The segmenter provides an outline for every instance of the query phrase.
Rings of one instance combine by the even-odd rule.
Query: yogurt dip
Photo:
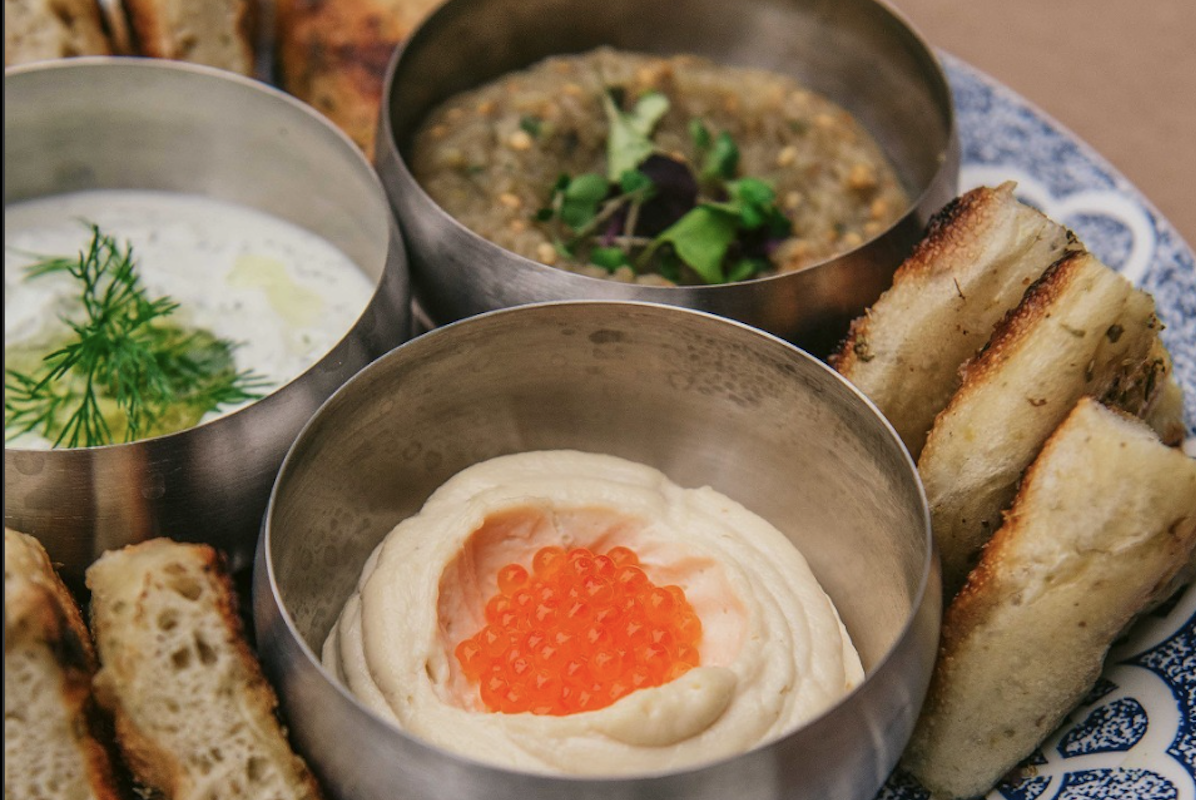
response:
[[[835,608],[792,543],[772,525],[712,488],[685,489],[652,468],[611,456],[573,451],[541,451],[497,457],[460,472],[435,491],[418,514],[400,523],[374,551],[323,648],[323,664],[371,710],[415,736],[444,749],[507,768],[550,774],[624,775],[667,771],[739,753],[777,738],[823,712],[863,680],[862,665]],[[459,643],[485,626],[484,606],[497,589],[498,570],[548,545],[606,550],[618,546],[632,549],[652,582],[680,586],[703,624],[699,665],[671,682],[634,691],[604,708],[561,716],[488,712],[452,653]]]
[[[172,319],[237,344],[234,356],[238,370],[251,370],[266,379],[269,392],[296,378],[329,351],[347,332],[369,303],[375,284],[349,257],[323,238],[292,223],[251,208],[196,195],[140,190],[101,190],[58,195],[5,206],[5,350],[53,338],[54,332],[66,330],[59,317],[70,315],[78,299],[78,284],[65,274],[26,280],[23,268],[44,256],[74,256],[87,246],[90,222],[131,248],[144,286],[153,296],[167,295],[181,304]],[[25,448],[49,447],[49,441],[26,433],[8,444]],[[203,421],[234,411],[238,406],[226,406],[206,416]]]

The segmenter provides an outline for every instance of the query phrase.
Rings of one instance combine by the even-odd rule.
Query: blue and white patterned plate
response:
[[[1092,252],[1154,295],[1159,315],[1167,327],[1163,333],[1187,400],[1188,453],[1196,456],[1196,421],[1192,418],[1196,390],[1196,262],[1190,249],[1167,221],[1111,165],[1048,116],[1005,87],[956,58],[942,54],[956,103],[962,150],[961,190],[1015,179],[1019,197],[1072,228]],[[1127,638],[1112,649],[1098,685],[1055,733],[1025,763],[1021,780],[993,789],[989,800],[1106,800],[1113,797],[1141,800],[1196,800],[1196,584],[1163,608],[1138,622]],[[896,774],[881,791],[878,800],[924,800],[929,794],[905,775]]]

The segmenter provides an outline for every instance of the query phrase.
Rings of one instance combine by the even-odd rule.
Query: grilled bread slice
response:
[[[4,795],[7,800],[115,800],[121,797],[108,751],[99,736],[92,702],[91,681],[95,666],[92,644],[77,604],[53,568],[47,554],[35,538],[6,528],[4,551],[4,754]]]
[[[936,414],[943,409],[960,384],[959,368],[987,342],[995,325],[1019,302],[1028,286],[1065,253],[1079,246],[1069,231],[1013,197],[1014,184],[1008,182],[996,188],[979,187],[957,198],[932,219],[925,237],[896,272],[892,286],[851,327],[848,337],[830,362],[870,398],[889,419],[916,460]]]
[[[1128,397],[1117,391],[1122,387],[1117,387],[1104,398],[1106,403],[1135,414],[1148,423],[1156,432],[1164,443],[1170,446],[1181,446],[1186,432],[1184,421],[1183,393],[1175,377],[1170,355],[1160,338],[1156,338],[1151,351],[1137,372],[1131,376],[1125,389]]]
[[[292,751],[275,713],[277,701],[243,635],[230,580],[217,553],[211,547],[156,539],[105,554],[87,570],[87,583],[92,592],[91,619],[101,665],[95,680],[97,698],[113,712],[119,746],[136,779],[172,800],[271,800],[320,798],[320,791],[303,761]]]
[[[1083,395],[1104,396],[1114,387],[1123,388],[1129,376],[1138,372],[1152,350],[1159,328],[1152,299],[1086,251],[1065,256],[1028,290],[1021,304],[1000,323],[984,351],[965,367],[961,387],[935,421],[918,463],[932,513],[932,526],[942,561],[944,589],[948,599],[962,586],[983,544],[1001,524],[1001,515],[1015,496],[1018,480],[1046,439]]]
[[[1175,586],[1174,578],[1196,550],[1196,461],[1161,443],[1146,424],[1083,398],[1050,438],[1026,474],[1011,511],[945,615],[940,652],[926,703],[904,758],[906,767],[938,796],[969,797],[982,794],[1038,746],[1095,683],[1111,643],[1141,611],[1160,600]]]
[[[276,7],[277,48],[281,86],[287,91],[316,108],[345,132],[372,159],[385,73],[395,47],[439,4],[440,0],[340,0],[334,3],[315,0],[278,0]]]
[[[252,31],[252,0],[122,0],[140,55],[198,63],[246,75],[253,75],[255,61]]]
[[[93,0],[4,0],[5,65],[84,55],[106,55],[112,53],[112,46],[102,24],[99,8]]]

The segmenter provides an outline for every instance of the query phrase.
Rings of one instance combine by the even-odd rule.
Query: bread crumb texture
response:
[[[1071,232],[1013,197],[1014,183],[1008,182],[996,188],[979,187],[954,200],[933,217],[926,236],[896,272],[892,286],[851,327],[846,341],[830,359],[832,365],[870,398],[888,418],[915,459],[919,456],[931,425],[961,384],[960,368],[981,349],[1005,314],[1019,304],[1026,290],[1051,264],[1079,247]]]
[[[944,587],[951,598],[963,584],[983,545],[1000,526],[1002,513],[1013,500],[1021,474],[1082,395],[1124,402],[1133,412],[1143,411],[1154,398],[1145,398],[1146,389],[1134,390],[1135,377],[1146,374],[1143,364],[1152,359],[1159,328],[1152,299],[1087,252],[1075,252],[1057,261],[1031,286],[1017,306],[998,324],[985,348],[964,367],[960,387],[932,425],[918,463],[932,514],[932,526],[942,561]],[[1163,385],[1152,380],[1152,394]]]
[[[969,797],[985,793],[1054,730],[1097,680],[1110,646],[1140,614],[1162,601],[1191,576],[1196,538],[1196,461],[1163,444],[1145,423],[1084,397],[1049,439],[1024,477],[1014,505],[946,613],[940,651],[927,700],[905,757],[905,766],[938,797]]]
[[[130,24],[135,33],[140,55],[202,64],[246,75],[253,75],[254,57],[251,6],[247,0],[123,0]]]
[[[113,51],[102,26],[99,5],[93,0],[4,0],[5,66],[52,59],[89,55],[108,55]]]
[[[231,585],[218,554],[209,547],[156,539],[106,554],[87,571],[87,583],[92,592],[91,615],[101,666],[95,682],[98,698],[115,716],[117,737],[126,760],[137,779],[174,800],[277,800],[320,797],[319,790],[302,760],[293,753],[275,713],[277,701],[243,635]]]
[[[90,640],[77,606],[55,571],[40,544],[34,538],[5,528],[4,629],[4,800],[116,800],[119,796],[107,751],[93,735],[94,716],[91,701],[91,677],[94,665]]]

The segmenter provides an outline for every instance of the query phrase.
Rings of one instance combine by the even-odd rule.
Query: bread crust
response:
[[[961,386],[934,422],[918,463],[931,508],[933,530],[941,555],[945,595],[949,598],[962,586],[984,543],[1001,524],[1001,514],[1013,499],[1021,472],[1031,463],[1044,442],[1082,396],[1106,397],[1112,388],[1129,382],[1152,350],[1159,328],[1152,299],[1085,251],[1060,258],[1026,293],[1020,304],[1003,319],[980,354],[963,368]]]
[[[905,757],[905,766],[938,796],[967,797],[982,794],[1038,746],[1095,683],[1110,645],[1141,612],[1166,597],[1196,550],[1196,461],[1162,444],[1145,424],[1084,397],[1050,438],[1026,474],[1013,507],[945,615],[939,656],[926,703]]]
[[[186,61],[208,65],[245,75],[252,75],[255,67],[251,6],[248,0],[122,0],[140,55],[150,57]]]
[[[233,588],[222,557],[210,546],[155,539],[104,554],[87,572],[87,583],[92,592],[91,615],[101,666],[95,680],[98,700],[114,715],[118,744],[136,779],[171,800],[198,800],[214,791],[224,798],[298,798],[318,800],[322,793],[302,759],[293,753],[276,714],[278,702],[244,636]],[[196,685],[212,690],[201,695],[195,691]],[[268,784],[254,782],[268,774]]]
[[[1079,246],[1071,232],[1014,198],[1012,181],[995,188],[979,187],[955,199],[933,217],[924,238],[895,274],[892,286],[850,328],[848,336],[829,362],[868,396],[890,420],[915,460],[937,413],[943,409],[960,384],[959,368],[984,345],[997,322],[1020,301],[1026,289],[1057,259]]]
[[[112,51],[112,45],[104,29],[99,8],[93,0],[4,0],[5,65],[85,55],[109,55]]]
[[[1156,338],[1145,361],[1119,385],[1112,387],[1102,400],[1108,405],[1128,411],[1143,419],[1159,436],[1162,441],[1169,446],[1176,447],[1182,445],[1186,434],[1182,390],[1176,379],[1170,355],[1160,338]]]
[[[39,755],[22,750],[24,742],[73,753],[77,786],[66,785],[66,775],[55,776],[61,792],[75,792],[85,786],[95,800],[120,800],[123,796],[103,734],[103,724],[92,701],[92,677],[95,670],[94,649],[78,605],[58,575],[40,543],[31,536],[5,528],[4,635],[6,669],[5,732],[5,798],[12,792],[36,792],[23,773]],[[22,655],[47,669],[43,682],[52,688],[53,698],[29,696],[26,685],[12,683],[13,695],[9,695],[10,681],[17,682],[25,675],[20,668],[9,669],[9,658],[18,658]],[[63,721],[56,733],[51,729],[54,723],[47,715],[37,716],[39,703],[55,702]],[[45,736],[56,737],[47,743]]]
[[[441,0],[278,0],[275,7],[279,77],[284,89],[316,108],[345,132],[372,160],[385,74],[396,46],[439,4]]]

